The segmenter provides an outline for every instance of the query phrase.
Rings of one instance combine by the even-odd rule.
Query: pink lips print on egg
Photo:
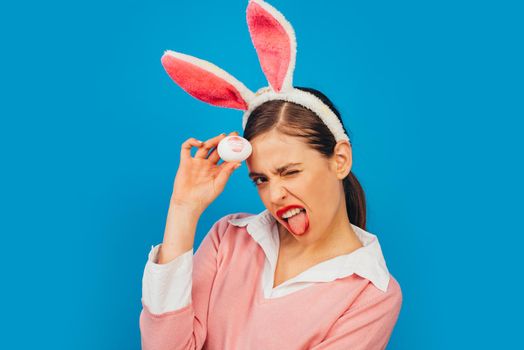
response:
[[[241,152],[244,147],[244,144],[243,139],[237,136],[232,136],[234,137],[229,138],[227,142],[231,150],[235,152]]]
[[[231,136],[227,136],[218,143],[217,150],[220,157],[225,161],[230,162],[234,161],[236,162],[240,162],[248,158],[252,151],[252,147],[248,140],[242,137],[235,135]]]

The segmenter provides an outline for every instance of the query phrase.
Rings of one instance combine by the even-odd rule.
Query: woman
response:
[[[200,216],[224,189],[231,174],[240,164],[231,161],[219,164],[217,145],[226,135],[222,134],[203,142],[190,138],[182,144],[179,167],[174,183],[163,242],[152,248],[144,272],[140,326],[143,349],[218,349],[222,350],[295,349],[385,349],[401,309],[402,295],[398,282],[389,274],[377,237],[366,231],[366,210],[363,190],[351,171],[352,161],[351,145],[339,113],[328,98],[317,90],[292,86],[297,42],[293,29],[280,12],[262,0],[250,0],[247,11],[248,28],[269,85],[254,93],[226,72],[208,62],[189,55],[168,51],[162,58],[162,64],[171,78],[192,96],[213,105],[244,110],[243,125],[245,138],[252,144],[252,154],[246,160],[250,176],[266,209],[259,214],[237,213],[226,215],[214,224],[193,256],[194,235]],[[193,158],[190,153],[192,147],[199,147]]]
[[[376,236],[365,231],[366,217],[364,193],[351,171],[352,155],[350,143],[346,141],[335,142],[332,134],[313,112],[299,105],[284,101],[268,101],[257,108],[251,115],[243,136],[251,142],[254,151],[246,161],[252,179],[267,210],[257,215],[242,213],[228,215],[216,222],[193,257],[194,234],[200,215],[223,190],[230,175],[237,164],[225,162],[219,165],[216,145],[225,135],[219,135],[201,144],[192,137],[182,145],[180,166],[176,176],[163,242],[152,249],[144,275],[143,309],[140,318],[143,349],[201,349],[204,345],[209,349],[384,349],[398,317],[402,301],[401,287],[388,272]],[[280,217],[288,205],[296,205],[306,210],[286,220]],[[301,88],[321,98],[340,117],[339,113],[328,99],[317,90]],[[200,147],[193,158],[189,155],[192,146]],[[290,163],[295,164],[283,169],[275,169]]]

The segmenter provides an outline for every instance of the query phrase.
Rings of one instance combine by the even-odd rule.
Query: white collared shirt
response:
[[[267,209],[257,215],[253,215],[227,220],[230,224],[241,227],[246,225],[246,232],[260,245],[266,256],[263,274],[263,286],[265,298],[277,298],[307,287],[315,283],[326,282],[345,277],[354,273],[369,280],[379,289],[386,292],[390,277],[377,236],[351,223],[353,229],[363,246],[350,253],[332,258],[319,263],[313,266],[294,277],[273,288],[274,278],[280,243],[276,220]],[[193,249],[189,250],[166,264],[158,264],[158,251],[161,243],[156,246],[152,246],[144,272],[142,291],[142,297],[153,313],[157,314],[170,311],[177,310],[188,305],[191,300]]]

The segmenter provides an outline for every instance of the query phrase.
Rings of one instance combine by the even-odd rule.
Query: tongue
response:
[[[300,235],[302,235],[307,229],[309,225],[309,222],[306,214],[304,210],[298,214],[295,215],[288,219],[288,223],[291,229],[293,234]]]

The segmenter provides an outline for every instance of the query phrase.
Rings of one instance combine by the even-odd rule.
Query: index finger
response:
[[[190,158],[191,156],[191,148],[194,147],[200,147],[202,144],[202,142],[194,138],[190,138],[183,142],[181,146],[180,158],[183,159]]]
[[[225,133],[223,133],[210,139],[205,141],[195,154],[195,158],[207,158],[209,150],[213,147],[217,146],[220,141],[225,137],[226,137]]]

